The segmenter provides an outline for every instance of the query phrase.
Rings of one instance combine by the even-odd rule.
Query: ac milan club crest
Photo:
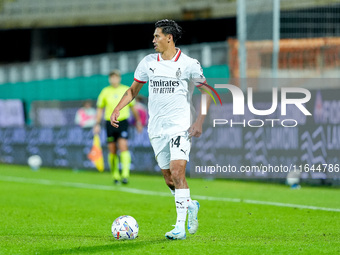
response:
[[[176,72],[176,77],[179,79],[181,75],[181,71],[179,67],[178,70]]]

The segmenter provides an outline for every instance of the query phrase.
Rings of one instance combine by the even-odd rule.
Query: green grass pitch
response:
[[[34,172],[25,166],[0,165],[0,254],[157,254],[340,254],[340,190],[335,188],[315,187],[304,187],[300,190],[291,190],[285,185],[227,180],[216,180],[188,179],[192,198],[199,200],[201,207],[199,214],[199,231],[194,235],[187,234],[187,240],[166,240],[164,234],[172,228],[176,218],[174,199],[161,176],[142,175],[132,173],[128,186],[113,186],[109,173],[50,169],[44,168]],[[136,240],[118,241],[113,238],[111,232],[111,224],[116,217],[125,214],[133,216],[139,223],[139,236]]]

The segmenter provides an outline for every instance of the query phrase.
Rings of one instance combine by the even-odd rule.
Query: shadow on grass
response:
[[[165,243],[170,241],[165,239],[161,240],[148,240],[150,241],[141,240],[135,239],[137,240],[125,240],[119,241],[113,240],[111,244],[100,245],[94,246],[87,246],[70,248],[50,250],[46,250],[37,254],[56,254],[54,255],[63,254],[90,254],[95,253],[99,254],[101,253],[112,252],[112,254],[120,254],[128,252],[130,254],[137,254],[135,251],[142,248],[145,248],[151,245]]]

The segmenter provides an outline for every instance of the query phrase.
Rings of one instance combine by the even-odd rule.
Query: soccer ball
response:
[[[136,238],[138,234],[139,228],[139,226],[137,222],[132,216],[124,215],[115,219],[111,227],[112,233],[115,239],[120,240],[131,240]]]
[[[42,164],[42,160],[40,156],[38,155],[33,155],[29,157],[27,161],[28,165],[34,170],[38,170]]]

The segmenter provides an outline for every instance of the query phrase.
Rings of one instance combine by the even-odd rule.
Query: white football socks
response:
[[[188,208],[189,210],[194,209],[196,205],[195,206],[195,202],[194,204],[191,198],[192,197],[189,197],[188,202]]]
[[[186,215],[187,215],[188,205],[190,200],[190,190],[188,189],[175,189],[175,198],[176,210],[177,214],[176,227],[178,227],[181,229],[185,229]]]

